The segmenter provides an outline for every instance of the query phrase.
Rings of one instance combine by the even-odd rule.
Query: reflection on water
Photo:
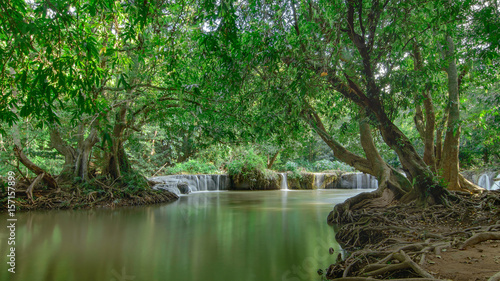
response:
[[[326,267],[335,260],[328,252],[329,247],[334,246],[334,232],[326,223],[326,218],[333,205],[361,192],[357,190],[318,190],[312,191],[201,192],[188,195],[171,204],[110,210],[58,211],[17,213],[16,246],[16,274],[7,272],[7,240],[8,230],[5,226],[0,229],[1,269],[0,280],[60,281],[85,280],[123,281],[127,280],[144,281],[163,280],[182,281],[243,280],[248,281],[295,280],[320,280],[315,270]],[[6,214],[1,214],[0,221],[7,225]]]

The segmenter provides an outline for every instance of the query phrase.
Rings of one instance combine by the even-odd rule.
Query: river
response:
[[[321,280],[316,271],[334,262],[334,256],[327,253],[330,247],[339,248],[335,243],[333,228],[327,225],[326,218],[334,205],[361,192],[361,190],[344,190],[323,189],[298,191],[197,192],[181,197],[178,201],[168,204],[140,207],[89,210],[20,212],[16,213],[16,274],[7,271],[8,229],[3,226],[0,231],[1,267],[0,280],[35,281],[153,281],[157,280],[174,281],[276,281]],[[7,214],[0,214],[0,220],[7,225]]]

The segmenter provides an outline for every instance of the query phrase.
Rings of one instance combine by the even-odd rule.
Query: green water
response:
[[[227,280],[256,281],[320,280],[316,269],[329,267],[335,257],[328,254],[328,249],[335,246],[333,229],[326,224],[326,218],[333,205],[361,192],[357,190],[318,190],[308,191],[201,192],[183,196],[174,203],[144,207],[123,208],[114,210],[57,211],[22,213],[16,213],[16,274],[7,272],[8,234],[6,214],[0,215],[0,222],[5,225],[0,230],[1,267],[0,280],[37,281],[73,281],[123,281],[127,280],[142,281],[164,280],[169,281],[214,281]]]

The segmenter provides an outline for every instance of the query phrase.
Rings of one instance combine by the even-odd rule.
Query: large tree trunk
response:
[[[53,127],[50,131],[50,142],[52,147],[53,147],[61,154],[65,157],[65,162],[63,168],[61,172],[57,178],[59,182],[63,182],[70,181],[74,179],[75,162],[77,154],[76,150],[65,142],[60,135],[59,128]]]
[[[78,143],[77,156],[75,162],[74,177],[80,179],[84,181],[89,181],[89,171],[90,157],[92,150],[94,146],[98,141],[96,125],[92,125],[88,136],[85,139],[83,135],[84,133],[83,124],[81,124],[80,127],[81,128],[79,133],[80,135]]]
[[[395,201],[408,197],[411,192],[411,183],[400,173],[386,163],[380,155],[374,143],[368,119],[364,117],[364,109],[360,121],[360,138],[362,146],[365,152],[366,158],[353,154],[332,138],[330,134],[326,132],[325,128],[320,118],[310,105],[307,105],[308,109],[302,113],[302,117],[332,150],[336,158],[362,172],[373,175],[377,178],[379,184],[378,189],[370,193],[362,193],[345,201],[344,203],[336,205],[334,209],[328,217],[328,223],[338,223],[350,220],[351,211],[359,208],[388,206]]]
[[[126,121],[126,116],[128,108],[127,105],[122,105],[120,109],[116,116],[116,120],[110,140],[106,140],[112,142],[107,146],[111,148],[105,154],[105,161],[104,174],[109,176],[114,179],[121,178],[123,173],[129,172],[131,168],[126,154],[123,146],[124,138],[124,132],[127,126]]]

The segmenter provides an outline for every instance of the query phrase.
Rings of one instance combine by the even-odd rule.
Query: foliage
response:
[[[320,161],[316,161],[313,165],[314,167],[314,171],[318,172],[330,170],[352,171],[353,171],[353,168],[349,166],[344,163],[338,161],[322,160],[318,160]]]
[[[213,165],[214,164],[200,162],[199,160],[188,160],[190,161],[175,164],[175,166],[167,168],[165,171],[166,174],[216,174],[220,172],[218,168]]]
[[[299,169],[299,165],[296,163],[291,161],[287,161],[285,164],[284,169],[285,167],[285,171],[290,171],[294,172],[298,170]]]
[[[246,174],[255,171],[266,172],[266,165],[265,161],[262,157],[258,155],[251,149],[245,153],[238,156],[229,163],[227,165],[228,174],[231,175]]]

